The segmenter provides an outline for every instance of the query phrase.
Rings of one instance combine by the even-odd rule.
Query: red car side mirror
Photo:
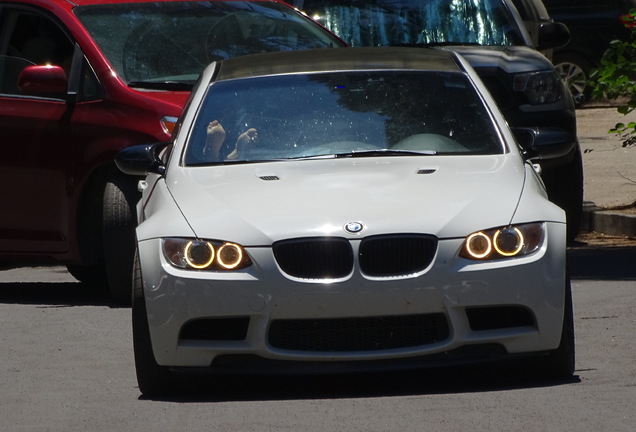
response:
[[[32,65],[23,69],[18,78],[18,86],[21,91],[28,94],[45,94],[49,95],[56,94],[64,94],[67,92],[68,82],[65,71],[60,66],[50,65]]]

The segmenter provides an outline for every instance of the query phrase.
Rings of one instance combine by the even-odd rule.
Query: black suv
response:
[[[628,13],[630,9],[636,8],[636,0],[582,0],[575,2],[571,0],[543,0],[552,18],[567,25],[571,35],[571,43],[554,51],[553,61],[563,78],[567,82],[574,97],[579,105],[589,98],[591,90],[586,86],[590,71],[600,65],[599,61],[613,39],[628,40],[629,33],[619,18]]]
[[[483,0],[468,2],[452,2],[448,0],[294,0],[294,5],[333,31],[352,46],[406,46],[439,47],[460,53],[475,69],[491,92],[511,127],[558,128],[568,132],[572,141],[572,150],[562,157],[541,161],[543,177],[550,199],[566,210],[568,219],[568,237],[571,241],[579,231],[583,196],[583,177],[581,153],[577,138],[575,106],[571,95],[550,61],[536,49],[547,50],[566,44],[570,37],[564,25],[554,22],[546,16],[534,22],[524,22],[512,0]],[[539,0],[514,0],[518,4],[536,8],[543,6]]]

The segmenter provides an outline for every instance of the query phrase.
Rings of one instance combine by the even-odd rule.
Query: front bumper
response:
[[[415,365],[425,358],[436,364],[462,359],[476,361],[509,355],[536,353],[556,349],[559,344],[563,319],[565,278],[565,224],[547,223],[547,235],[543,248],[528,257],[477,264],[457,257],[463,239],[440,240],[434,261],[425,271],[408,277],[370,278],[361,274],[357,266],[349,277],[335,281],[302,281],[284,275],[277,266],[271,248],[247,248],[254,265],[240,272],[230,273],[197,272],[176,269],[165,262],[158,238],[139,242],[139,249],[152,346],[158,365],[193,368],[270,369],[300,368],[308,370],[321,366],[384,369],[390,364]]]

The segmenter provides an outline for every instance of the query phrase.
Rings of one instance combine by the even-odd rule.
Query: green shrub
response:
[[[591,73],[591,81],[594,97],[605,97],[611,100],[619,100],[618,112],[626,115],[636,110],[636,9],[632,9],[629,13],[621,18],[625,26],[631,30],[629,40],[625,41],[613,40],[601,60],[601,66]],[[623,147],[636,146],[636,122],[622,123],[617,123],[609,132],[618,135],[623,142]]]

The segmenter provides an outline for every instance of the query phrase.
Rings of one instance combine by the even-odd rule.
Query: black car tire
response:
[[[581,151],[578,144],[575,153],[571,161],[564,165],[545,170],[542,175],[550,200],[562,208],[566,212],[567,224],[567,242],[573,242],[580,231],[582,218],[583,206],[583,165]]]
[[[592,89],[587,85],[590,73],[594,66],[585,58],[575,53],[565,52],[555,52],[553,58],[553,63],[557,71],[570,90],[575,102],[576,106],[580,107],[590,100]]]
[[[104,190],[103,203],[103,243],[106,274],[111,295],[115,302],[123,306],[130,305],[132,294],[131,276],[133,269],[133,264],[135,247],[136,205],[140,198],[140,194],[137,189],[137,179],[118,173],[113,173],[107,179]]]
[[[158,365],[153,352],[150,334],[147,312],[143,287],[142,274],[138,254],[139,253],[135,253],[132,278],[133,284],[132,315],[133,350],[137,379],[140,390],[143,395],[150,397],[166,396],[172,393],[173,389],[172,378],[171,373],[168,368]]]

